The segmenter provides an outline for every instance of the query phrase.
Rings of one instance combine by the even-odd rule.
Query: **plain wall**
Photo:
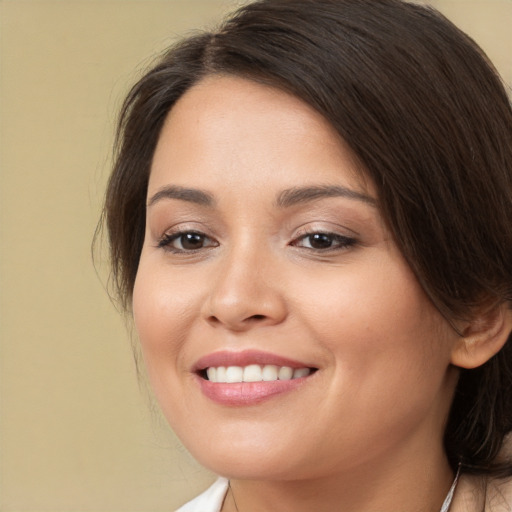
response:
[[[115,115],[124,94],[154,54],[191,29],[211,24],[237,2],[225,0],[0,0],[1,126],[0,225],[0,510],[4,512],[144,512],[171,511],[207,485],[213,478],[189,458],[138,384],[128,331],[103,289],[107,269],[100,262],[98,277],[91,262],[90,245],[99,216],[109,165]],[[431,1],[483,45],[508,83],[512,85],[512,0],[437,0]]]

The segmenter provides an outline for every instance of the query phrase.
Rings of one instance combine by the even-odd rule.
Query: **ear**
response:
[[[485,363],[500,351],[507,341],[512,329],[512,312],[509,308],[507,303],[503,303],[478,315],[473,319],[465,324],[462,335],[455,343],[451,356],[451,363],[458,367],[469,369],[479,367]]]

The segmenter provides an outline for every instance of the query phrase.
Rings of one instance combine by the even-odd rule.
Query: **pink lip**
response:
[[[201,377],[200,372],[210,367],[247,366],[251,364],[285,366],[293,368],[311,368],[311,365],[274,354],[253,350],[243,351],[219,351],[200,358],[195,364],[193,369],[202,392],[207,398],[221,405],[239,407],[259,404],[278,395],[295,390],[304,384],[313,374],[306,377],[288,380],[284,380],[240,383],[213,383]]]
[[[213,383],[198,376],[197,378],[202,392],[206,397],[220,405],[235,407],[249,406],[259,404],[276,396],[296,389],[303,385],[310,376],[306,377],[289,380],[264,382],[220,383]]]
[[[209,367],[232,366],[247,366],[251,364],[267,365],[286,366],[293,368],[299,368],[312,367],[309,364],[269,353],[255,350],[245,350],[240,352],[232,351],[221,351],[210,354],[200,358],[193,366],[193,371],[196,372],[203,370]]]

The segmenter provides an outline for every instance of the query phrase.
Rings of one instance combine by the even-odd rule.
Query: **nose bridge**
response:
[[[240,236],[237,241],[232,243],[222,258],[222,262],[217,269],[218,274],[210,291],[206,314],[210,322],[221,324],[233,330],[245,330],[256,324],[262,324],[269,325],[281,322],[286,315],[286,307],[277,278],[278,272],[277,263],[272,256],[272,251],[266,245],[248,236]]]

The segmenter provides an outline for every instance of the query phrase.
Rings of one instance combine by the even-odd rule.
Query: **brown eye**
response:
[[[334,242],[334,238],[332,235],[321,233],[317,233],[308,236],[309,246],[314,249],[326,249],[331,248]]]
[[[181,235],[177,238],[174,241],[178,248],[184,250],[196,250],[201,248],[205,245],[206,236],[198,233],[186,233]]]
[[[355,239],[332,233],[317,232],[304,235],[297,239],[292,245],[314,251],[318,251],[341,250],[353,245],[356,243]]]
[[[163,248],[171,252],[179,253],[182,252],[190,252],[200,250],[205,248],[214,247],[219,244],[204,234],[199,232],[179,232],[172,234],[166,234],[160,241],[158,245],[159,248]]]

